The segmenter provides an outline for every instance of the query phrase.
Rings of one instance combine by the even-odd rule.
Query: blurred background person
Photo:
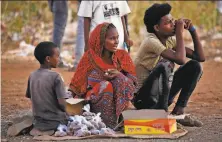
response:
[[[85,47],[85,51],[89,50],[88,49],[88,41],[90,32],[99,24],[105,22],[113,23],[116,27],[118,31],[119,37],[119,43],[118,48],[128,50],[127,48],[124,48],[124,42],[126,43],[127,47],[133,46],[133,42],[129,39],[126,28],[125,20],[124,16],[130,13],[131,12],[129,7],[126,1],[82,1],[78,12],[78,16],[84,17],[84,29]]]
[[[78,24],[77,27],[77,31],[75,32],[77,32],[76,36],[77,34],[76,41],[76,45],[74,49],[74,58],[75,56],[74,62],[74,66],[68,70],[71,71],[75,71],[76,68],[84,52],[85,43],[84,38],[84,18],[79,16],[78,15],[77,24]],[[81,0],[78,0],[78,9],[79,11],[79,7],[81,3]]]
[[[53,14],[53,33],[52,40],[59,48],[61,52],[62,44],[62,39],[64,35],[64,33],[66,26],[68,15],[68,1],[66,0],[60,0],[62,1],[54,0],[48,0],[48,2],[50,9]],[[62,60],[61,56],[60,59],[60,61],[58,65],[58,67],[63,68],[63,67],[67,67]]]

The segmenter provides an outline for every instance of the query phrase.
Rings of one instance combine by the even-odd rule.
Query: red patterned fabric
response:
[[[125,110],[129,102],[133,99],[135,90],[135,86],[133,81],[127,76],[120,74],[116,77],[110,81],[106,81],[103,77],[99,71],[93,70],[90,74],[88,78],[88,85],[92,88],[91,90],[87,92],[86,97],[88,99],[90,99],[90,110],[93,112],[97,113],[101,112],[101,117],[103,121],[108,127],[113,128],[118,124],[118,119],[123,110]]]
[[[87,78],[90,72],[91,73],[93,69],[98,70],[99,70],[105,73],[106,70],[110,68],[109,65],[105,64],[102,59],[101,56],[103,49],[105,38],[105,34],[109,23],[102,23],[104,24],[99,24],[92,32],[90,35],[89,42],[89,50],[84,54],[77,67],[76,72],[73,77],[70,84],[70,90],[74,92],[77,95],[84,98],[86,93],[87,93]],[[113,55],[113,66],[120,71],[123,71],[135,76],[135,68],[131,59],[127,52],[123,50],[117,50]]]

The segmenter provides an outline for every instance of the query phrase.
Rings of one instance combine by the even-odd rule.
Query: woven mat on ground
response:
[[[179,129],[175,132],[171,134],[155,135],[127,135],[122,132],[116,133],[115,135],[111,136],[98,135],[94,135],[83,137],[67,136],[62,137],[48,136],[44,135],[46,136],[36,136],[33,138],[34,140],[47,141],[53,140],[53,141],[70,140],[88,139],[105,138],[131,138],[138,139],[136,138],[141,139],[176,139],[187,134],[188,131],[182,128],[183,129]]]

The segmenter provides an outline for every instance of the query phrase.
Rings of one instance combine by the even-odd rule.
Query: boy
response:
[[[134,62],[135,62],[137,77],[138,77],[139,87],[134,103],[137,109],[164,109],[168,112],[168,106],[172,104],[175,97],[179,91],[181,91],[176,105],[171,113],[175,115],[179,115],[184,114],[184,109],[187,105],[189,99],[202,73],[202,69],[199,62],[204,62],[205,60],[203,49],[201,44],[196,30],[190,20],[186,19],[180,19],[175,22],[171,15],[170,16],[171,6],[167,3],[165,4],[155,4],[146,10],[144,18],[144,22],[146,26],[148,33],[147,38],[143,41],[137,54]],[[194,45],[194,50],[191,49],[184,46],[183,32],[186,28],[190,33],[192,37]],[[174,67],[174,63],[181,65],[174,75],[171,75]],[[191,58],[191,60],[186,63],[185,57]],[[169,81],[172,81],[172,85],[170,88]],[[176,39],[172,38],[176,34]]]
[[[34,52],[35,58],[40,62],[40,68],[30,74],[28,81],[28,85],[26,93],[26,97],[31,99],[32,104],[32,108],[34,120],[33,124],[34,126],[30,133],[32,135],[40,135],[47,134],[52,135],[57,128],[58,124],[67,124],[68,120],[68,116],[65,110],[65,99],[70,97],[66,94],[62,77],[56,72],[51,70],[51,68],[55,68],[59,62],[59,49],[53,42],[49,42],[45,41],[47,42],[42,42],[37,45]],[[20,133],[24,128],[29,126],[28,123],[31,122],[26,120],[19,124],[16,124],[15,127],[10,129],[10,135],[16,135]]]
[[[55,130],[59,124],[66,124],[67,122],[68,116],[65,110],[65,98],[69,97],[65,92],[64,84],[63,80],[60,75],[56,72],[51,70],[51,68],[56,68],[59,62],[59,49],[54,43],[50,42],[40,42],[35,49],[34,54],[36,58],[40,64],[40,68],[37,70],[31,73],[28,82],[28,86],[26,94],[26,97],[30,98],[32,102],[32,106],[34,119],[34,129],[41,131]]]

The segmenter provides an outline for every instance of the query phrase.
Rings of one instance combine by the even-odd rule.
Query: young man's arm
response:
[[[204,62],[205,60],[205,56],[203,50],[202,45],[199,38],[198,34],[196,30],[192,24],[191,22],[189,29],[190,34],[191,34],[194,45],[194,51],[191,49],[187,47],[186,48],[186,56],[189,58],[196,60],[200,62]]]
[[[89,17],[84,17],[84,31],[85,45],[84,51],[86,52],[88,49],[88,43],[90,30],[91,18]]]
[[[186,26],[185,26],[188,31],[189,29],[190,34],[191,34],[194,45],[194,50],[191,49],[187,47],[185,47],[186,53],[186,57],[193,59],[200,62],[204,62],[205,60],[204,51],[203,53],[202,43],[201,45],[200,40],[198,34],[196,30],[191,22],[192,21],[188,19],[184,19],[184,20],[186,24]],[[175,47],[174,50],[176,50]]]
[[[185,49],[183,37],[184,23],[182,19],[179,19],[176,24],[176,46],[175,51],[171,49],[167,49],[162,52],[161,55],[161,56],[174,62],[180,65],[185,64],[186,60],[185,61],[186,55],[186,51]]]

